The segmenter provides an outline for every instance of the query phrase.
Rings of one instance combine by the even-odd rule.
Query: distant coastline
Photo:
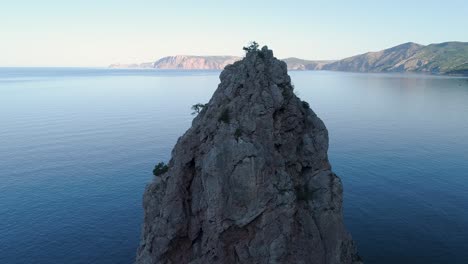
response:
[[[339,60],[307,60],[293,57],[282,59],[288,66],[288,70],[322,70],[352,72],[367,72],[384,73],[388,72],[401,73],[407,72],[418,73],[424,73],[440,75],[468,76],[468,42],[448,42],[426,45],[422,45],[415,43],[409,42],[393,47],[375,52],[369,52]],[[154,62],[123,64],[118,63],[109,65],[109,68],[156,69],[212,70],[222,70],[225,66],[241,59],[241,57],[233,56],[205,56],[178,55],[164,57]]]

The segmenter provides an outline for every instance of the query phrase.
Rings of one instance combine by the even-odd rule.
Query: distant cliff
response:
[[[437,44],[432,44],[426,46],[410,42],[377,52],[370,52],[341,60],[328,64],[322,67],[323,70],[343,71],[364,72],[421,72],[437,74],[459,74],[468,73],[468,43],[462,42],[448,42]]]
[[[153,63],[145,63],[137,64],[139,63],[129,64],[111,64],[109,68],[145,68],[168,69],[174,69],[197,70],[203,69],[207,70],[222,70],[226,66],[242,59],[241,57],[233,56],[201,56],[179,55],[174,56],[168,56],[160,59]],[[321,70],[324,66],[335,61],[316,60],[318,61],[309,60],[305,60],[297,58],[287,58],[282,60],[287,62],[288,70]]]
[[[235,62],[241,59],[241,57],[231,56],[196,56],[178,55],[176,56],[170,56],[162,58],[158,60],[154,63],[153,67],[159,69],[207,69],[222,70],[226,66]]]
[[[436,74],[459,74],[468,75],[468,42],[448,42],[436,44],[431,44],[426,46],[410,42],[387,49],[375,52],[370,52],[336,61],[314,60],[307,60],[296,58],[289,58],[283,59],[287,64],[288,70],[322,70],[339,71],[362,72],[418,72]],[[109,67],[114,68],[145,68],[168,69],[184,69],[188,70],[201,69],[223,70],[225,66],[242,59],[241,57],[231,56],[198,56],[176,55],[162,58],[153,63],[131,64],[114,64]]]

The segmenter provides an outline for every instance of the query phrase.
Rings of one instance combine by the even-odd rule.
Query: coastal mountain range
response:
[[[468,75],[468,42],[448,42],[426,45],[410,42],[376,52],[369,52],[339,60],[306,60],[298,58],[287,58],[283,59],[287,64],[289,70],[322,70],[337,71],[360,72],[408,72],[438,74],[459,75]],[[208,69],[219,70],[224,69],[225,66],[243,58],[232,56],[200,56],[178,55],[161,58],[155,62],[151,62],[136,64],[113,64],[108,67],[115,68],[144,68],[167,69],[182,69],[189,70]]]

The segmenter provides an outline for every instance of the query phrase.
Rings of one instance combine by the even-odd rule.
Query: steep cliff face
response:
[[[294,93],[285,63],[274,58],[272,51],[265,47],[260,51],[250,51],[244,59],[226,67],[220,76],[221,82],[210,101],[193,121],[192,126],[178,141],[173,150],[168,171],[147,186],[144,196],[144,208],[145,214],[141,240],[136,262],[140,264],[159,263],[332,263],[339,264],[360,263],[353,241],[343,225],[342,210],[343,193],[341,181],[332,171],[327,157],[328,141],[327,129],[306,102],[302,102]]]
[[[225,66],[241,59],[240,57],[230,56],[194,56],[179,55],[175,56],[171,56],[165,57],[160,59],[154,63],[154,68],[161,69],[185,69],[189,70],[198,69],[217,69],[219,70],[224,69]]]

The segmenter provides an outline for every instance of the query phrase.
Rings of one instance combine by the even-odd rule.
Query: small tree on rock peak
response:
[[[249,46],[245,47],[243,47],[243,50],[247,52],[245,53],[249,53],[255,51],[259,51],[259,44],[257,42],[253,41],[249,43]]]
[[[200,113],[203,109],[203,108],[207,106],[207,104],[198,103],[194,105],[190,108],[195,112],[192,112],[192,115],[195,115]]]

